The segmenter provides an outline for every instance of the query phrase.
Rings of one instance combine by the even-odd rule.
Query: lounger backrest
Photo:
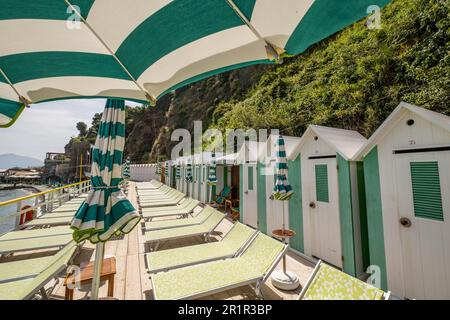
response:
[[[202,224],[207,230],[211,230],[217,226],[221,221],[224,217],[224,214],[216,210],[214,210],[211,214]]]
[[[183,208],[189,211],[191,211],[197,207],[199,203],[199,201],[191,198],[186,201],[183,202],[183,203],[184,205]],[[185,202],[186,202],[188,203],[184,204]]]
[[[200,220],[200,222],[205,220],[215,211],[216,211],[215,209],[209,206],[207,206],[201,210],[195,217],[195,219]]]
[[[345,273],[322,262],[321,261],[311,281],[309,284],[299,296],[303,300],[381,300],[384,295],[383,291],[375,287]]]
[[[255,232],[255,230],[239,222],[236,222],[234,226],[232,228],[226,235],[222,241],[225,244],[232,248],[235,251],[239,250],[243,245]]]
[[[266,274],[266,273],[277,259],[286,246],[284,243],[259,232],[254,241],[250,245],[244,252],[241,257],[243,259],[257,272],[262,275]]]
[[[27,286],[23,288],[22,292],[23,296],[22,299],[26,299],[31,295],[36,292],[47,282],[52,278],[56,276],[63,270],[67,267],[77,247],[73,241],[68,244],[61,250],[50,260],[48,264],[39,275],[34,278]]]

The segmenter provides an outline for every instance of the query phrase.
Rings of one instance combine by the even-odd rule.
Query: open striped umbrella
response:
[[[208,185],[213,186],[217,185],[216,168],[215,152],[212,153],[212,158],[210,163],[208,180],[207,183]]]
[[[30,1],[0,0],[0,126],[10,126],[28,104],[53,100],[86,97],[104,97],[153,102],[158,98],[182,86],[219,73],[255,64],[281,62],[284,53],[291,55],[300,54],[313,44],[333,34],[367,15],[367,8],[371,5],[385,6],[390,0],[348,0],[344,1],[328,0],[179,0],[175,1],[165,0],[131,1],[109,0],[36,0]]]
[[[276,165],[275,169],[276,181],[274,187],[273,194],[274,200],[288,201],[293,196],[294,192],[290,184],[288,183],[287,176],[288,169],[285,148],[285,142],[283,137],[279,136],[276,142]]]
[[[125,105],[123,100],[107,100],[94,147],[92,151],[92,163],[91,178],[92,188],[85,201],[80,207],[73,218],[71,225],[74,240],[78,242],[89,240],[93,243],[97,243],[91,299],[97,299],[104,251],[104,243],[114,235],[128,234],[139,222],[141,218],[119,187],[122,177],[121,167],[125,138]]]

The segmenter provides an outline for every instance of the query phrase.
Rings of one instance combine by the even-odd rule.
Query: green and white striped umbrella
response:
[[[217,185],[216,168],[216,163],[215,154],[213,151],[212,156],[209,169],[209,174],[207,184],[213,186],[213,185]]]
[[[288,182],[287,177],[288,170],[286,154],[285,149],[285,142],[282,136],[279,136],[276,143],[276,165],[275,170],[276,180],[274,188],[273,196],[275,200],[288,201],[293,196],[294,192],[291,186]]]
[[[190,183],[193,182],[192,170],[192,166],[191,161],[189,158],[187,163],[186,170],[186,179],[185,177],[186,182]]]
[[[123,172],[122,174],[124,179],[127,180],[130,178],[130,159],[128,156],[124,164],[123,165]]]
[[[181,168],[179,163],[177,163],[176,166],[176,179],[180,179],[181,177]]]
[[[109,0],[0,0],[0,126],[10,126],[20,114],[26,105],[60,99],[90,97],[120,98],[145,102],[152,101],[180,87],[219,73],[250,65],[274,63],[282,60],[283,54],[296,55],[303,52],[313,44],[333,34],[367,15],[367,8],[371,5],[385,6],[391,0],[201,0],[147,0],[131,1]]]
[[[168,169],[170,169],[170,165],[169,161],[165,161],[164,166],[165,170],[165,174],[166,176],[169,175],[170,170]]]
[[[136,210],[123,193],[118,186],[122,179],[121,168],[125,138],[125,106],[123,100],[108,100],[102,118],[94,147],[92,151],[92,165],[91,178],[92,188],[85,201],[80,207],[73,218],[71,225],[74,240],[78,242],[89,239],[92,243],[105,242],[112,236],[128,233],[137,225],[141,218]]]
[[[160,162],[158,162],[156,166],[156,173],[157,175],[161,175],[162,173],[162,166]]]

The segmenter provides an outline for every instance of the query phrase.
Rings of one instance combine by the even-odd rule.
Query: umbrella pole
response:
[[[282,215],[282,233],[284,237],[285,231],[285,203],[286,202],[282,201],[282,208],[283,206]],[[283,271],[286,275],[286,255],[283,255]],[[285,238],[282,239],[285,240]]]
[[[101,242],[96,244],[96,249],[95,260],[93,277],[92,288],[91,296],[91,300],[98,300],[98,296],[100,284],[101,271],[103,262],[104,254],[105,243]]]

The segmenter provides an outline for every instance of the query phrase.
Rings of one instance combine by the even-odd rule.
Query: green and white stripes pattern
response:
[[[313,44],[335,33],[367,15],[367,8],[371,5],[383,6],[391,0],[283,0],[165,0],[131,1],[83,0],[0,0],[0,52],[0,68],[6,76],[0,75],[0,126],[10,125],[23,108],[19,96],[33,103],[72,98],[120,98],[145,102],[151,97],[156,99],[178,88],[216,74],[251,65],[276,62],[275,51],[292,55],[300,54]],[[251,27],[244,22],[244,16],[249,22]],[[238,9],[232,9],[231,1]]]
[[[131,162],[129,157],[127,157],[127,158],[123,165],[123,172],[122,174],[124,179],[127,180],[130,178],[130,162]]]
[[[104,242],[113,236],[128,233],[137,225],[141,218],[138,213],[120,189],[119,184],[122,179],[122,162],[125,134],[125,106],[123,100],[108,100],[102,118],[94,148],[93,149],[91,178],[92,188],[87,197],[86,201],[80,206],[73,219],[71,225],[74,240],[78,242],[89,240],[93,243]]]
[[[192,169],[191,159],[189,159],[187,160],[186,171],[186,179],[185,177],[186,182],[190,183],[193,182]]]
[[[170,163],[169,161],[165,161],[164,165],[165,171],[165,175],[168,176],[169,176],[170,172]]]
[[[181,167],[179,163],[177,163],[176,166],[176,179],[180,179],[181,177]]]
[[[285,149],[285,142],[283,137],[279,136],[276,143],[276,159],[275,170],[276,180],[273,195],[275,200],[287,201],[293,196],[294,192],[291,186],[288,182],[287,177],[288,170],[286,154]]]
[[[156,173],[157,175],[161,175],[162,173],[162,165],[159,161],[156,166]]]
[[[209,168],[209,172],[207,184],[211,186],[216,185],[217,185],[216,168],[216,162],[215,153],[212,153],[212,156]]]

